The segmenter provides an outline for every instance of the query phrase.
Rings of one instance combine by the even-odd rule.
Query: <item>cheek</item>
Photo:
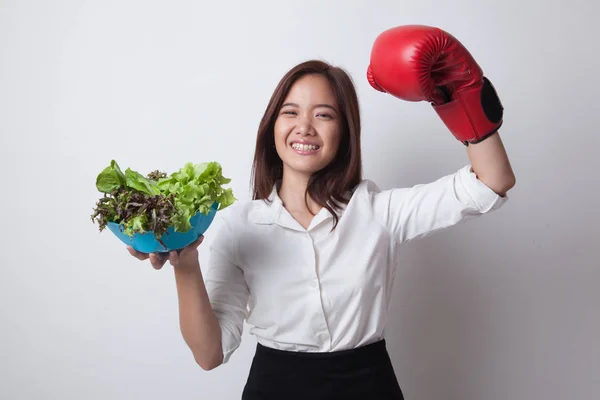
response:
[[[334,130],[327,135],[327,143],[331,149],[338,149],[341,141],[341,132],[336,130]]]
[[[285,137],[285,131],[286,133],[285,124],[281,122],[279,121],[281,120],[276,120],[274,127],[274,134],[275,140],[276,142],[284,139]]]

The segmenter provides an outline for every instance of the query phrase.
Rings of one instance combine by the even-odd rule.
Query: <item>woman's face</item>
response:
[[[324,168],[334,159],[340,144],[341,134],[340,115],[333,91],[328,80],[323,75],[311,74],[298,79],[293,85],[285,99],[277,117],[274,128],[274,138],[277,152],[283,163],[284,175],[295,174],[301,174],[307,177]]]

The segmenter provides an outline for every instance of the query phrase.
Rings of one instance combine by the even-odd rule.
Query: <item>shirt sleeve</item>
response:
[[[210,249],[209,266],[205,278],[205,284],[212,308],[218,321],[221,330],[223,357],[223,364],[227,362],[235,350],[240,346],[243,329],[243,323],[247,316],[247,309],[249,290],[245,280],[243,271],[239,266],[237,259],[236,238],[223,218],[223,224],[216,234]]]
[[[456,224],[465,219],[476,217],[500,207],[508,200],[507,196],[501,197],[477,178],[469,164],[453,174],[445,176],[431,183],[418,185],[408,188],[401,188],[382,191],[377,188],[371,193],[371,200],[375,215],[389,230],[398,242],[407,242]]]

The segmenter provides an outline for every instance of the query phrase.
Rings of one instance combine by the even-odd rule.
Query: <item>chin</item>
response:
[[[287,163],[287,167],[291,172],[298,173],[306,175],[311,175],[317,172],[326,167],[326,165],[323,165],[311,163],[311,166],[304,163]]]

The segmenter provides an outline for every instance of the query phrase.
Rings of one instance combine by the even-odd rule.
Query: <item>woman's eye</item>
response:
[[[295,111],[290,110],[286,110],[282,112],[282,114],[293,115],[297,114],[296,113]]]
[[[331,119],[333,117],[329,114],[325,113],[320,113],[316,115],[318,116]]]

